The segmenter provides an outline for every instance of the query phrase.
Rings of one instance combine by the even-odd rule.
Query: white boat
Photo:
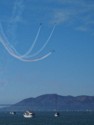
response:
[[[26,118],[30,118],[34,117],[34,113],[30,112],[31,111],[27,111],[22,115]]]
[[[59,112],[56,112],[54,115],[54,117],[59,117],[60,116]]]

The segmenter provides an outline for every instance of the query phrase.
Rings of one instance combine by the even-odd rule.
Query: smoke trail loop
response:
[[[6,35],[5,35],[2,27],[0,23],[0,32],[1,30],[0,35],[0,41],[9,54],[14,57],[22,61],[31,62],[37,61],[47,58],[50,54],[51,56],[52,52],[50,52],[39,58],[31,59],[29,58],[34,57],[40,53],[46,46],[49,41],[50,40],[55,28],[55,25],[53,28],[47,40],[40,50],[35,53],[36,54],[30,55],[29,55],[34,47],[38,38],[40,32],[41,26],[40,24],[40,26],[37,33],[34,41],[32,45],[28,51],[23,55],[19,54],[15,48],[9,43],[7,38]]]
[[[51,38],[55,29],[56,25],[57,24],[55,24],[48,38],[42,47],[36,52],[34,54],[25,56],[26,58],[31,57],[32,57],[36,56],[42,52],[47,45]],[[28,54],[29,54],[29,53],[28,52]]]

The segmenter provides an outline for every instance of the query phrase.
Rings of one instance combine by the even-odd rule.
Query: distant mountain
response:
[[[15,104],[10,106],[10,107],[2,109],[2,110],[6,110],[6,111],[10,110],[21,111],[29,110],[38,111],[53,111],[57,110],[61,111],[70,110],[94,110],[94,96],[85,96],[87,95],[79,96],[75,96],[77,97],[71,96],[63,96],[55,94],[44,94],[46,95],[42,95],[35,98],[28,98],[21,101]]]

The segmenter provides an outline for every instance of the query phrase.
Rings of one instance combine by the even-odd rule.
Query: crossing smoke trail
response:
[[[22,58],[14,53],[14,51],[10,48],[9,48],[8,44],[5,43],[3,38],[0,36],[0,40],[3,45],[8,52],[9,54],[18,59],[22,61],[31,62],[42,60],[46,58],[51,54],[53,53],[51,52],[50,52],[43,56],[39,58],[33,59],[28,59]]]
[[[26,58],[29,57],[33,57],[41,53],[47,45],[51,38],[55,29],[56,25],[57,24],[55,24],[48,38],[44,44],[38,51],[31,55],[30,56],[28,52],[28,56],[27,54]],[[29,52],[30,52],[30,51],[29,50]]]
[[[32,45],[31,46],[29,50],[23,55],[20,57],[28,57],[28,54],[30,54],[34,47],[36,43],[39,36],[39,35],[41,29],[41,25],[42,25],[41,23],[37,33]]]
[[[36,35],[34,40],[33,43],[30,48],[26,53],[22,55],[19,53],[18,52],[14,47],[10,45],[15,54],[20,56],[21,57],[25,57],[29,54],[30,54],[34,47],[36,43],[39,36],[40,31],[41,29],[41,25],[43,24],[40,24],[39,28]],[[1,25],[0,24],[0,28],[2,33],[4,37],[4,39],[5,37],[7,41],[8,41],[8,40],[5,35],[3,29]],[[9,43],[9,42],[6,43],[10,44]]]
[[[23,57],[23,55],[19,54],[18,53],[16,49],[9,43],[7,38],[3,31],[1,24],[0,27],[0,32],[1,30],[0,35],[0,41],[10,55],[22,61],[31,62],[42,60],[46,58],[52,54],[52,52],[51,51],[45,55],[40,57],[41,58],[30,59],[30,57],[27,58],[27,56],[28,56],[27,53],[28,52],[29,55],[29,52],[31,52],[31,47],[30,50],[29,49]],[[48,39],[48,41],[51,37],[53,32],[52,31]],[[47,42],[46,42],[45,46],[42,47],[41,52],[43,49],[45,48],[42,48],[46,46]],[[35,43],[36,41],[34,41],[33,46],[33,47],[31,46],[33,48]],[[35,54],[37,55],[40,53]],[[38,37],[38,36],[39,35],[35,36]],[[35,57],[34,54],[33,56]],[[37,40],[37,38],[35,39]],[[26,55],[27,55],[26,57],[25,55]],[[32,56],[31,54],[30,56]]]
[[[20,61],[31,62],[42,60],[46,58],[52,54],[52,51],[51,51],[44,55],[38,58],[35,58],[37,55],[38,57],[40,53],[44,50],[51,38],[55,29],[56,24],[55,26],[54,24],[54,26],[48,37],[48,38],[44,44],[38,51],[33,54],[31,54],[31,53],[34,48],[36,44],[41,30],[42,24],[40,24],[40,25],[37,32],[34,40],[32,44],[28,50],[28,52],[27,50],[24,54],[20,54],[8,40],[7,36],[6,36],[2,26],[0,22],[0,41],[1,43],[9,54],[17,59],[22,60]],[[12,33],[14,34],[14,30],[15,31],[17,27],[17,23],[21,21],[21,16],[24,9],[23,0],[16,0],[15,4],[14,4],[12,16],[11,15],[10,21],[8,26],[8,30],[9,29],[11,30],[12,27]]]

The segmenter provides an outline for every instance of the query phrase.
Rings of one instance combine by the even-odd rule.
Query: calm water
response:
[[[9,112],[5,112],[1,113],[0,111],[0,125],[94,125],[94,112],[64,112],[60,113],[60,117],[55,118],[54,115],[54,113],[53,112],[47,113],[48,112],[44,113],[46,112],[38,113],[40,112],[36,113],[36,117],[29,119],[24,118],[21,112],[17,112],[17,114],[15,115],[10,115]]]

